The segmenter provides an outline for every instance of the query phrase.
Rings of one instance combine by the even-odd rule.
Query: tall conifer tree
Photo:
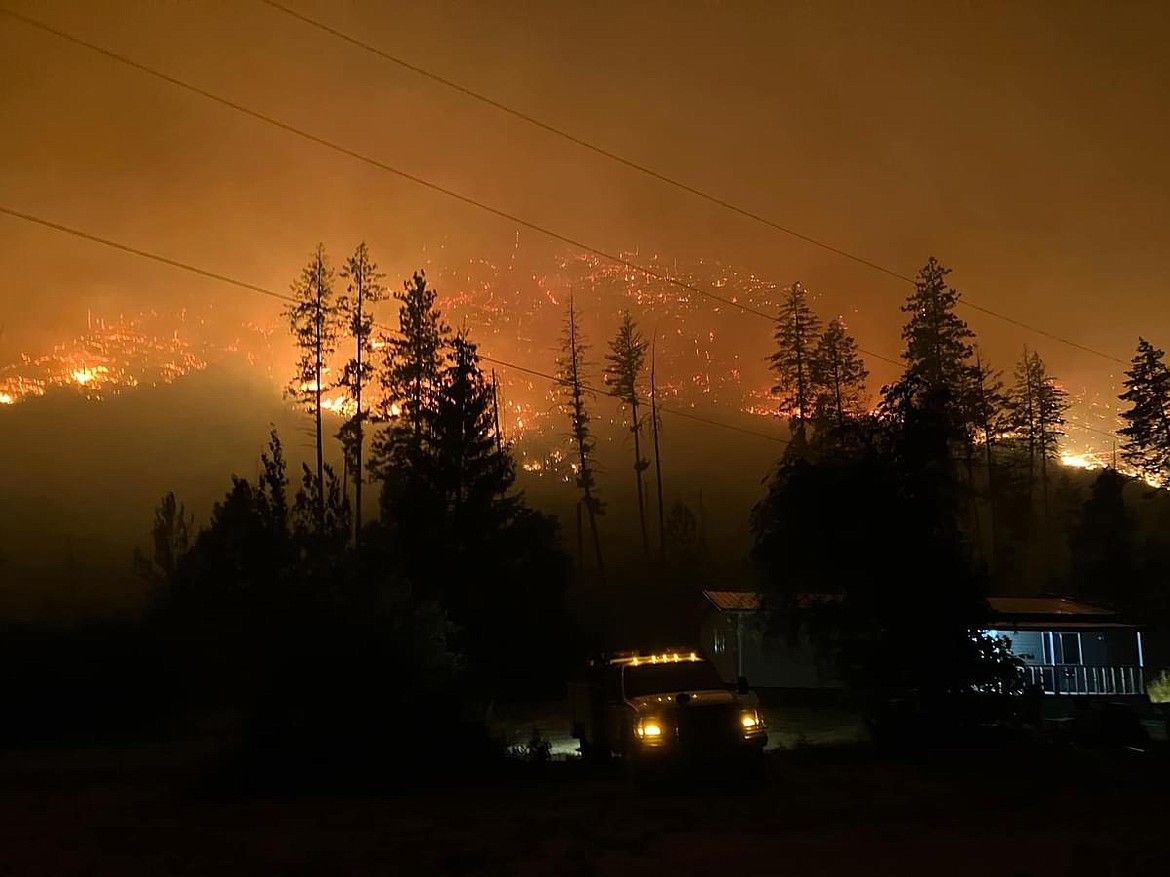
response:
[[[323,245],[319,243],[308,263],[291,287],[295,301],[285,312],[299,352],[295,375],[289,386],[289,394],[313,415],[315,424],[316,476],[318,485],[324,481],[324,459],[322,405],[330,359],[335,353],[339,326],[339,315],[333,289],[333,272],[328,262]],[[326,511],[324,497],[320,495],[316,508],[318,525],[324,528]]]
[[[777,380],[772,392],[777,396],[780,413],[787,416],[795,433],[803,439],[806,423],[814,417],[818,392],[815,377],[815,350],[820,332],[820,321],[808,303],[806,290],[797,281],[785,291],[774,334],[776,349],[769,359]]]
[[[856,341],[846,330],[843,320],[839,317],[831,320],[818,340],[813,356],[813,370],[817,420],[839,426],[844,424],[846,418],[864,413],[865,387],[868,371],[858,352]]]
[[[604,513],[604,507],[596,495],[593,455],[594,445],[589,425],[590,421],[586,406],[586,399],[589,393],[584,384],[584,355],[586,348],[581,339],[573,299],[570,297],[563,335],[562,353],[557,362],[559,386],[570,421],[570,434],[577,456],[577,472],[576,483],[581,492],[578,520],[582,509],[587,517],[598,574],[604,579],[604,564],[597,522],[597,517]]]
[[[641,455],[641,435],[642,423],[639,416],[639,398],[638,389],[645,363],[647,344],[627,310],[615,338],[609,343],[607,378],[613,393],[630,411],[630,429],[633,439],[634,461],[638,509],[642,544],[644,553],[649,555],[649,543],[646,518],[644,472],[650,463]]]
[[[364,392],[374,376],[373,317],[372,306],[386,297],[386,289],[382,281],[384,276],[370,257],[364,240],[346,262],[341,277],[347,283],[346,294],[338,299],[338,308],[352,342],[354,354],[344,365],[340,382],[354,404],[354,413],[343,427],[341,435],[349,470],[353,473],[355,495],[354,514],[355,541],[359,538],[362,525],[364,444],[365,425],[369,418],[368,400]]]
[[[1119,398],[1130,406],[1121,415],[1128,424],[1119,431],[1123,439],[1122,458],[1146,478],[1160,484],[1166,484],[1170,478],[1170,370],[1164,360],[1164,352],[1142,337],[1124,383],[1125,390]]]

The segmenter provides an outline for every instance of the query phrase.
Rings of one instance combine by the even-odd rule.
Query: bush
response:
[[[1147,685],[1147,691],[1149,699],[1152,703],[1170,703],[1170,670],[1163,670],[1159,676],[1149,681]]]

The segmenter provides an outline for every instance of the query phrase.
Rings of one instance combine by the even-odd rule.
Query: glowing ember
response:
[[[15,403],[15,399],[11,394],[4,392],[0,392],[0,404],[5,405],[11,405]]]

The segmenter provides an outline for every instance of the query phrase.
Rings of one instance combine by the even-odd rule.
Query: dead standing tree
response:
[[[598,573],[603,582],[605,575],[604,564],[596,518],[604,512],[604,507],[595,494],[595,482],[592,457],[594,446],[589,427],[590,419],[586,409],[586,397],[590,392],[584,385],[582,376],[584,347],[580,340],[573,300],[570,295],[568,311],[563,337],[562,353],[557,362],[559,388],[565,400],[565,408],[570,418],[570,435],[578,457],[576,484],[581,492],[578,520],[582,506],[587,516]],[[579,563],[584,564],[581,549],[581,527],[578,523]]]

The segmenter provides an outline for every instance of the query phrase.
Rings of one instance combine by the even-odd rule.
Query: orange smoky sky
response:
[[[1170,6],[1164,3],[1008,2],[356,2],[281,0],[298,13],[483,94],[556,128],[905,276],[935,254],[970,303],[1044,330],[1042,335],[970,307],[965,311],[986,358],[1008,373],[1025,345],[1039,350],[1077,402],[1069,420],[1097,423],[1074,450],[1106,451],[1121,371],[1140,335],[1170,345]],[[0,18],[0,205],[269,289],[285,291],[319,240],[339,263],[364,238],[393,287],[423,264],[450,301],[465,296],[485,264],[515,272],[510,295],[559,296],[574,248],[214,102],[4,13]],[[260,0],[177,2],[0,0],[0,7],[331,142],[597,248],[661,266],[707,266],[688,275],[711,287],[727,271],[784,285],[800,279],[824,317],[842,313],[865,351],[897,359],[906,283],[680,191],[375,55]],[[193,385],[137,389],[97,410],[61,397],[0,412],[5,489],[17,517],[4,521],[1,551],[70,560],[91,540],[125,576],[125,545],[141,538],[158,495],[173,488],[203,515],[231,470],[248,474],[270,422],[279,424],[295,454],[306,440],[278,393],[293,357],[280,335],[280,302],[8,216],[0,214],[0,371],[84,333],[91,320],[158,314],[155,348],[168,350],[167,314],[197,314],[201,333],[230,348],[245,322],[274,328],[267,367],[242,377],[247,362],[210,368]],[[661,331],[658,373],[685,386],[723,374],[766,397],[771,325],[764,319],[705,302],[678,328],[629,292],[586,283],[575,290],[596,365],[622,306]],[[666,467],[677,477],[690,464],[711,517],[741,529],[777,444],[675,419]],[[487,351],[542,371],[552,370],[560,306],[533,321],[515,297],[506,330],[456,314]],[[504,383],[511,418],[556,417],[547,381],[513,371]],[[629,466],[620,436],[601,451],[611,473]],[[896,367],[870,355],[871,390],[894,376]],[[775,432],[780,426],[739,410],[737,423]],[[611,407],[598,410],[598,423],[621,418]],[[739,469],[701,470],[733,457]],[[692,413],[731,416],[700,404]]]
[[[287,0],[291,9],[600,146],[899,273],[910,274],[932,253],[954,269],[952,280],[970,302],[1127,361],[1139,334],[1170,344],[1170,101],[1170,8],[1160,3],[495,3],[338,3]],[[518,237],[515,224],[231,110],[10,16],[0,14],[0,198],[4,205],[269,288],[284,291],[317,240],[340,260],[359,239],[367,240],[393,285],[418,266],[508,258]],[[4,7],[286,123],[601,249],[686,262],[719,261],[783,284],[801,279],[824,315],[844,314],[864,349],[896,358],[904,283],[660,183],[352,45],[262,1],[176,3],[5,1]],[[0,215],[1,362],[55,343],[85,326],[86,314],[210,308],[209,331],[236,332],[241,320],[276,320],[280,305],[264,297]],[[1024,344],[1039,349],[1076,397],[1112,400],[1121,374],[1119,364],[971,309],[967,312],[986,356],[1008,372]],[[723,315],[719,332],[731,334],[743,362],[762,363],[771,329],[756,317]],[[524,228],[520,259],[536,274],[565,246]],[[622,303],[579,297],[605,323]],[[875,385],[892,376],[893,365],[870,359]],[[552,352],[527,365],[549,370]],[[499,353],[507,338],[484,345]]]

